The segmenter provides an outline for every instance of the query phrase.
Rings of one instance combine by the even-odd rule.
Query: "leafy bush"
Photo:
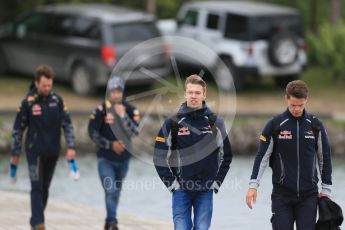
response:
[[[342,22],[337,25],[339,26],[332,27],[330,24],[326,23],[321,25],[318,34],[308,34],[307,39],[309,46],[309,53],[308,51],[309,61],[313,64],[319,65],[325,67],[331,70],[334,77],[338,79],[342,78],[345,79],[345,27]]]

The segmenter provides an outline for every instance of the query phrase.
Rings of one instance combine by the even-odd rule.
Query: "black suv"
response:
[[[153,58],[148,58],[141,65],[157,76],[166,76],[171,72],[167,53],[169,49],[166,47],[155,24],[155,19],[151,15],[111,5],[99,4],[83,4],[81,5],[52,5],[39,8],[10,24],[2,26],[0,30],[0,72],[10,71],[28,74],[32,74],[36,67],[41,64],[49,64],[55,69],[57,79],[70,82],[74,90],[80,94],[92,94],[100,86],[105,86],[113,68],[118,61],[125,53],[138,44],[152,38],[158,38],[157,46],[163,51]],[[131,73],[126,84],[148,84],[152,78],[144,74],[136,67],[126,66]],[[151,53],[149,48],[139,51],[147,56]]]

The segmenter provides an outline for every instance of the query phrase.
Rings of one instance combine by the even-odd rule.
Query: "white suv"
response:
[[[236,88],[241,89],[247,77],[255,77],[270,76],[274,77],[277,85],[284,86],[290,81],[298,78],[307,65],[307,61],[300,14],[297,10],[292,8],[260,3],[227,1],[203,1],[190,3],[183,5],[178,14],[177,19],[177,24],[176,35],[191,38],[205,45],[213,50],[221,59],[231,71]],[[231,80],[227,71],[223,71],[216,58],[206,57],[209,59],[207,68],[214,70],[216,80],[222,84],[218,85],[224,90],[230,89],[231,85]]]

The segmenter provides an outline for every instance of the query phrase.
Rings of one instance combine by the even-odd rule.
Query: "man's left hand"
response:
[[[76,155],[76,151],[73,149],[67,149],[66,154],[66,159],[69,160],[75,159]]]
[[[329,195],[323,194],[324,193],[319,193],[319,198],[324,197],[328,197],[329,199]]]

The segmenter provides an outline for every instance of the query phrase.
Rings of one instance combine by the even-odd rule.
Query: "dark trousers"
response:
[[[309,196],[305,197],[295,198],[288,197],[273,193],[271,197],[272,197],[272,216],[271,221],[273,230],[294,230],[294,224],[296,221],[297,230],[315,230],[316,217],[317,213],[317,209],[318,195],[316,194]]]
[[[34,227],[40,224],[44,224],[44,211],[46,207],[49,193],[49,189],[55,168],[59,156],[39,156],[35,154],[29,153],[28,152],[27,157],[31,186],[31,190],[30,194],[31,198],[31,211],[32,215],[30,221],[30,226]]]

